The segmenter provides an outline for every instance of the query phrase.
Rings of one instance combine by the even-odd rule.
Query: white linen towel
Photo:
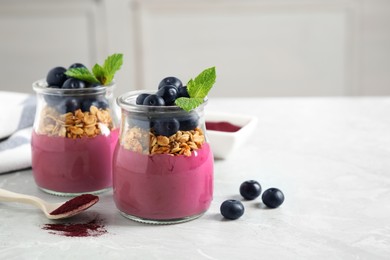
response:
[[[0,174],[25,169],[31,167],[31,148],[30,144],[31,140],[32,126],[34,121],[36,106],[36,99],[34,95],[20,93],[0,91]]]

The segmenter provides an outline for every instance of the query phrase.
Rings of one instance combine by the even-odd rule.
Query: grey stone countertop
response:
[[[68,221],[87,221],[98,216],[103,220],[107,233],[97,237],[68,237],[52,234],[41,227],[51,222],[35,207],[14,203],[0,203],[0,259],[389,259],[390,253],[390,97],[369,97],[353,98],[330,97],[326,98],[211,98],[205,110],[255,115],[258,119],[257,126],[251,137],[226,160],[215,160],[214,198],[210,208],[201,218],[181,224],[159,226],[136,223],[121,216],[113,203],[111,191],[100,195],[100,202],[90,209]],[[239,195],[239,187],[242,182],[251,179],[259,181],[264,189],[276,187],[284,191],[285,199],[283,205],[275,209],[266,209],[259,198],[253,201],[245,201]],[[63,202],[64,198],[45,194],[36,187],[30,170],[0,175],[0,188],[37,196],[52,202]],[[218,209],[223,201],[231,198],[241,200],[245,207],[245,214],[236,221],[224,220]]]

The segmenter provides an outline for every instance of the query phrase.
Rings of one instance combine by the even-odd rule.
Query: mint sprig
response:
[[[94,83],[100,83],[98,79],[86,68],[74,68],[66,71],[65,74],[70,77],[82,80],[87,82]]]
[[[95,83],[103,85],[109,85],[112,81],[116,72],[120,69],[123,63],[123,54],[114,54],[108,57],[107,57],[105,61],[102,66],[98,64],[95,64],[92,69],[92,72],[85,68],[73,68],[66,71],[65,74],[70,77],[82,80],[91,83]]]
[[[183,97],[176,99],[175,104],[184,110],[188,112],[194,109],[203,103],[206,96],[213,86],[216,80],[216,75],[215,66],[210,68],[206,69],[199,74],[195,79],[190,79],[187,85],[187,90],[190,97],[189,98]]]

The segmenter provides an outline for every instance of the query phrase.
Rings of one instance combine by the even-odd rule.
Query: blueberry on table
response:
[[[178,78],[174,77],[167,77],[163,79],[159,84],[158,89],[162,88],[163,87],[168,85],[172,85],[176,87],[177,89],[182,86],[182,83]]]
[[[68,67],[70,68],[68,69],[79,68],[86,68],[86,66],[84,64],[80,63],[74,63]]]
[[[276,188],[271,188],[266,190],[265,190],[262,196],[263,203],[268,207],[271,208],[276,208],[280,206],[284,201],[284,195],[281,190],[280,190]]]
[[[67,78],[66,74],[65,76],[66,69],[63,67],[55,67],[48,72],[46,79],[48,86],[54,88],[61,88],[61,87]]]
[[[167,85],[160,88],[159,89],[156,94],[156,95],[161,97],[164,99],[165,105],[173,105],[175,100],[176,100],[178,93],[178,91],[176,87],[172,85]]]
[[[162,118],[160,119],[156,119],[152,121],[152,127],[157,135],[170,136],[176,133],[179,129],[179,123],[177,119],[173,118]]]
[[[179,87],[178,90],[178,97],[185,97],[189,98],[189,95],[188,90],[186,86],[181,86],[183,87]]]
[[[185,131],[189,131],[195,129],[199,124],[199,115],[196,113],[191,113],[186,117],[180,118],[178,119],[180,124],[179,130]]]
[[[86,87],[86,85],[84,81],[77,79],[73,78],[69,78],[63,83],[62,88],[63,89],[81,89]]]
[[[233,220],[240,218],[244,213],[245,210],[243,205],[240,201],[236,200],[227,200],[223,202],[220,207],[220,211],[223,216],[228,219]]]
[[[143,105],[154,106],[164,106],[165,104],[164,99],[161,97],[156,95],[156,94],[152,94],[145,98]]]
[[[146,97],[147,97],[151,94],[143,93],[141,94],[139,94],[136,99],[136,104],[138,105],[142,105]]]
[[[249,180],[244,182],[240,185],[239,193],[247,200],[252,200],[256,198],[261,194],[261,190],[262,190],[261,186],[257,181],[253,180]]]

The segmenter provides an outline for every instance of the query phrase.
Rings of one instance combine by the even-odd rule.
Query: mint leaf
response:
[[[107,82],[106,84],[109,84],[113,79],[115,74],[121,67],[123,63],[123,54],[113,54],[106,59],[103,65],[103,69],[105,73],[105,75]]]
[[[97,83],[103,85],[109,85],[112,81],[116,72],[120,69],[123,63],[123,54],[114,54],[108,57],[107,57],[103,65],[95,64],[91,72],[86,68],[75,68],[67,70],[65,73],[67,76],[78,79],[88,82],[93,83]]]
[[[95,64],[93,68],[92,67],[92,71],[95,76],[99,82],[103,85],[105,85],[108,80],[107,79],[105,70],[99,64]]]
[[[98,79],[86,68],[74,68],[67,70],[65,73],[67,76],[81,80],[92,83],[100,83]]]
[[[191,98],[181,97],[175,100],[175,104],[184,110],[188,112],[202,104],[204,100],[202,99],[204,98]]]
[[[195,79],[190,79],[187,84],[187,90],[190,97],[188,98],[183,97],[176,99],[175,104],[184,110],[188,112],[194,109],[203,103],[205,98],[210,90],[214,84],[216,80],[216,75],[215,66],[210,68],[206,69],[199,74]]]
[[[210,90],[214,84],[216,79],[216,74],[215,67],[211,67],[211,68],[206,69],[202,72],[193,80],[192,79],[188,82],[187,87],[188,92],[190,96],[190,98],[205,98]]]

